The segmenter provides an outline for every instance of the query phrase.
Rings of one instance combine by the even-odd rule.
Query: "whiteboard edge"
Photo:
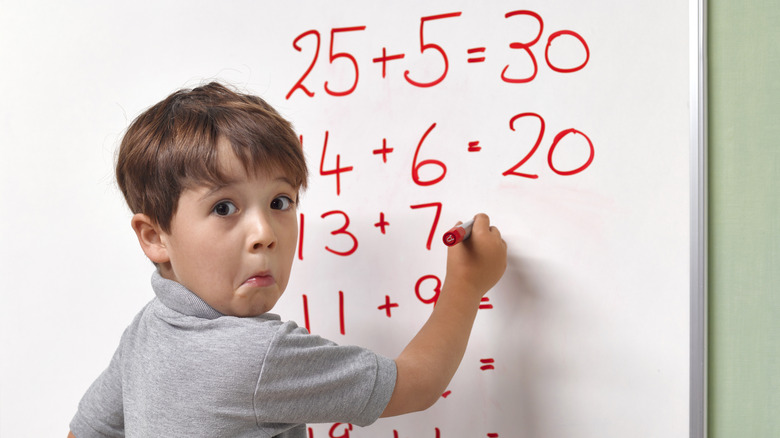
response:
[[[707,213],[707,39],[707,0],[690,0],[690,78],[691,82],[690,89],[690,127],[691,131],[690,146],[691,180],[690,184],[691,224],[691,240],[690,317],[690,409],[689,413],[691,438],[707,438],[707,255],[707,238],[708,234]]]

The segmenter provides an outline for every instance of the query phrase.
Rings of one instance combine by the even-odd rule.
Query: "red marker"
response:
[[[472,219],[460,225],[454,227],[444,234],[443,241],[446,246],[453,246],[469,238],[471,234],[474,220]]]

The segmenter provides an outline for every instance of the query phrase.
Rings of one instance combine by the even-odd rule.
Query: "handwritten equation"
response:
[[[566,79],[586,70],[591,56],[591,48],[583,35],[574,30],[562,29],[546,32],[543,16],[532,10],[512,10],[495,16],[510,28],[501,48],[479,44],[470,45],[457,51],[448,43],[447,35],[461,35],[469,27],[468,16],[461,11],[422,16],[417,28],[405,30],[415,34],[417,46],[412,47],[372,42],[367,52],[363,39],[373,31],[370,27],[359,23],[322,30],[307,28],[292,39],[291,48],[306,59],[306,66],[293,78],[285,95],[285,100],[310,102],[326,99],[350,99],[349,105],[360,105],[358,89],[380,85],[406,89],[418,93],[444,86],[454,67],[468,69],[487,64],[501,66],[486,76],[508,87],[533,88],[541,69]],[[587,127],[576,127],[552,120],[554,116],[534,108],[519,108],[503,116],[504,133],[512,140],[495,145],[495,132],[490,132],[492,143],[477,136],[456,138],[446,117],[430,120],[409,134],[413,141],[393,139],[392,131],[370,131],[373,138],[361,138],[362,148],[351,147],[348,123],[339,121],[323,130],[301,134],[300,141],[307,155],[319,161],[316,175],[335,199],[342,199],[362,188],[353,184],[360,172],[373,173],[386,168],[403,179],[392,182],[422,189],[446,185],[457,166],[468,166],[486,155],[486,151],[501,151],[500,159],[492,158],[482,167],[489,167],[495,178],[513,184],[533,184],[541,178],[570,178],[587,172],[596,157],[596,146],[587,133]],[[440,219],[447,206],[440,198],[425,202],[409,202],[407,211],[361,206],[359,212],[350,211],[350,205],[299,214],[299,238],[296,257],[301,261],[326,255],[344,258],[356,257],[362,242],[386,235],[400,214],[424,217],[425,237],[411,246],[411,250],[430,251],[441,238]],[[368,308],[361,309],[361,318],[397,318],[410,304],[394,294],[413,293],[418,306],[435,306],[441,292],[442,278],[434,273],[417,277],[412,290],[377,294]],[[357,328],[348,313],[349,290],[320,291],[333,306],[330,310],[310,308],[310,292],[301,295],[306,330],[317,332],[320,327],[312,326],[311,312],[320,312],[337,321],[339,334],[346,335]],[[460,365],[488,377],[497,375],[502,364],[489,354],[484,354],[478,360]],[[351,424],[335,423],[327,431],[327,438],[349,438],[355,432]],[[495,303],[483,296],[479,312],[493,312]],[[309,438],[319,438],[327,429],[308,428]],[[429,437],[442,438],[442,430],[431,426]],[[307,230],[312,227],[327,234],[312,236]],[[392,429],[392,438],[403,438],[402,431]],[[499,438],[499,433],[491,431],[483,437]],[[353,224],[355,216],[371,222]],[[367,66],[374,66],[375,75],[366,74]],[[440,396],[446,399],[454,393],[449,389]],[[452,148],[458,148],[459,158],[454,155]]]
[[[354,430],[354,426],[352,424],[336,423],[330,427],[327,437],[330,438],[350,438],[351,436],[350,432]],[[430,436],[433,438],[442,438],[441,430],[438,428],[434,428],[433,432]],[[484,436],[488,438],[500,438],[498,433],[488,433]],[[310,427],[308,430],[308,438],[315,438],[314,430]],[[397,430],[393,430],[393,434],[392,438],[402,438],[402,437]]]
[[[426,37],[425,26],[447,26],[454,31],[458,31],[462,25],[455,20],[462,16],[462,11],[421,17],[419,28],[419,52],[427,58],[429,62],[436,65],[440,71],[438,75],[428,80],[421,78],[409,69],[404,70],[403,75],[406,84],[419,88],[427,88],[436,86],[444,81],[448,74],[450,62],[447,52],[442,46]],[[590,49],[585,39],[577,32],[570,30],[559,30],[549,35],[543,51],[546,66],[553,71],[559,73],[572,73],[582,70],[587,65],[590,58]],[[524,76],[513,74],[512,65],[506,64],[498,76],[504,82],[514,84],[523,84],[533,82],[539,70],[539,64],[534,51],[542,50],[536,47],[542,37],[544,29],[544,21],[540,15],[530,10],[515,10],[504,14],[505,20],[518,20],[518,26],[525,25],[527,20],[520,21],[519,18],[530,18],[534,25],[539,27],[534,39],[525,42],[511,41],[507,46],[512,50],[521,50],[533,66],[530,73]],[[354,79],[349,83],[335,86],[326,80],[323,84],[323,89],[328,95],[340,97],[352,94],[356,89],[360,81],[360,64],[353,54],[340,48],[334,49],[338,37],[340,47],[343,39],[349,40],[349,34],[368,31],[366,25],[331,28],[327,63],[348,63],[352,70]],[[314,40],[314,50],[306,49],[310,53],[311,62],[295,84],[290,89],[285,97],[289,100],[297,91],[311,98],[315,96],[315,92],[304,83],[317,65],[322,44],[322,35],[317,29],[310,29],[297,36],[292,44],[296,51],[304,53],[303,40]],[[551,52],[555,51],[554,43],[560,38],[571,38],[580,46],[581,52],[580,59],[554,61]],[[382,79],[386,79],[388,63],[404,60],[407,54],[403,52],[388,54],[388,48],[383,46],[377,56],[370,59],[370,63],[381,64]],[[468,65],[486,62],[487,47],[478,46],[466,49]]]

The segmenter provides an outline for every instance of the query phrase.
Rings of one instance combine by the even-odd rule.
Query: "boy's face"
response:
[[[193,189],[185,189],[180,196],[176,213],[172,219],[170,233],[160,233],[170,261],[160,265],[161,276],[181,283],[220,313],[235,316],[256,316],[271,310],[286,288],[296,247],[298,230],[295,204],[297,189],[281,172],[266,174],[259,172],[255,175],[248,174],[228,146],[220,148],[220,167],[231,183],[223,187],[199,186]]]

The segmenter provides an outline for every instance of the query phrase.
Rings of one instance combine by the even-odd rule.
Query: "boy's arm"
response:
[[[471,238],[448,249],[447,271],[442,289],[433,311],[427,322],[402,352],[396,360],[397,378],[394,391],[382,417],[394,416],[426,409],[435,403],[445,390],[457,369],[464,354],[482,296],[499,281],[506,268],[506,244],[501,238],[500,232],[489,224],[489,218],[482,213],[475,217]]]
[[[70,432],[69,433],[67,438],[77,438],[72,434],[74,433]]]

